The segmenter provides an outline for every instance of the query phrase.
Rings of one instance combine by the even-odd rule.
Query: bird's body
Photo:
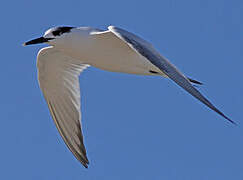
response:
[[[161,71],[143,56],[137,53],[123,41],[118,37],[110,30],[106,31],[102,31],[97,29],[85,27],[81,27],[74,30],[72,36],[65,39],[61,39],[54,43],[54,47],[65,54],[69,55],[69,56],[79,60],[83,63],[105,70],[115,72],[119,72],[132,74],[149,75],[154,75],[154,73],[149,72],[151,71],[158,72],[158,74],[164,74]],[[109,29],[113,29],[110,26]]]
[[[235,123],[227,117],[206,99],[198,90],[194,88],[191,82],[200,84],[200,83],[185,76],[173,65],[165,58],[156,51],[151,44],[142,39],[137,36],[122,29],[110,26],[104,31],[87,27],[81,27],[77,28],[71,27],[59,27],[48,30],[43,37],[25,43],[25,45],[48,42],[51,46],[41,49],[38,54],[37,61],[39,83],[57,128],[68,147],[79,161],[86,167],[89,162],[87,158],[81,128],[80,96],[79,81],[79,76],[82,71],[90,65],[107,71],[146,75],[159,75],[164,77],[168,77],[188,92],[207,106],[231,122]]]

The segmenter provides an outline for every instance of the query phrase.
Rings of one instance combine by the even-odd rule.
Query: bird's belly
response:
[[[92,49],[85,50],[81,50],[74,52],[70,53],[73,55],[74,53],[76,58],[78,57],[81,61],[90,65],[107,71],[118,72],[133,74],[148,75],[152,75],[150,71],[159,72],[157,73],[163,75],[163,73],[155,66],[148,60],[134,51],[127,48],[97,47],[92,47]]]
[[[141,56],[134,52],[135,53],[128,53],[130,52],[125,53],[113,52],[109,52],[103,53],[105,52],[101,52],[97,54],[97,57],[94,57],[90,64],[91,65],[98,68],[109,71],[136,74],[144,74],[142,75],[148,74],[152,74],[148,71],[152,70],[155,70],[155,67],[147,60],[146,60]]]
[[[114,72],[118,72],[134,74],[148,75],[152,75],[151,71],[156,72],[161,75],[165,75],[147,59],[138,53],[118,38],[113,35],[108,38],[97,38],[86,41],[88,43],[80,43],[69,45],[69,47],[63,47],[63,51],[68,54],[74,58],[78,59],[82,62],[101,69]]]

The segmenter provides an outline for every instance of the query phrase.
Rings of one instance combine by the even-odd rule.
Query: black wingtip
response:
[[[215,109],[215,106],[213,110],[223,117],[231,123],[237,126],[238,124],[229,118],[216,108]]]
[[[84,161],[80,161],[83,166],[87,169],[88,169],[89,162],[87,158],[87,156]]]
[[[238,126],[238,124],[229,118],[225,116],[223,116],[224,118],[236,126]]]
[[[88,169],[89,162],[87,158],[86,160],[79,160],[80,162],[83,166],[84,167],[87,169]]]
[[[88,169],[88,165],[87,164],[83,164],[83,166],[87,169]]]

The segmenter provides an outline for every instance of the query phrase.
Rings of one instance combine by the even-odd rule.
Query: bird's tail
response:
[[[188,80],[192,83],[200,85],[202,85],[204,84],[198,81],[187,77]]]

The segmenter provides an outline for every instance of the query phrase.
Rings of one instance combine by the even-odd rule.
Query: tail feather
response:
[[[198,81],[187,77],[187,78],[191,83],[200,84],[198,85],[202,85],[204,84]]]

